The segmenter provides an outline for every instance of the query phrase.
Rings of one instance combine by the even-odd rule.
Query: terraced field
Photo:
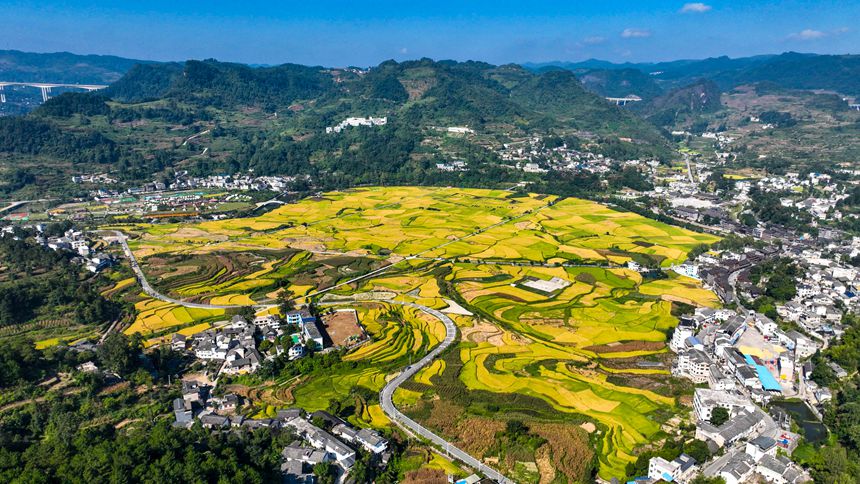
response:
[[[156,276],[158,287],[177,297],[220,304],[249,304],[273,300],[282,287],[299,296],[354,278],[386,264],[394,264],[384,272],[338,287],[322,300],[351,299],[340,304],[355,308],[372,341],[348,353],[334,371],[268,382],[253,393],[263,414],[291,404],[320,410],[349,395],[357,395],[353,423],[382,427],[389,425],[372,396],[384,386],[385,376],[419,358],[445,336],[442,324],[411,308],[377,302],[381,298],[410,301],[444,311],[452,300],[459,306],[450,314],[460,328],[460,343],[454,351],[425,368],[395,394],[395,399],[412,417],[474,453],[491,452],[474,433],[475,421],[491,430],[510,418],[521,418],[547,434],[551,451],[575,457],[576,463],[558,457],[552,466],[573,480],[584,479],[591,453],[600,478],[625,477],[625,468],[644,444],[666,437],[662,428],[672,416],[686,411],[677,404],[678,391],[664,366],[666,334],[677,324],[676,310],[684,305],[716,306],[719,300],[698,282],[667,270],[697,245],[717,241],[714,236],[696,233],[588,201],[499,191],[440,188],[392,187],[336,192],[286,205],[259,217],[177,225],[129,225],[121,228],[134,237],[131,244],[146,270]],[[155,337],[205,327],[220,315],[197,313],[158,301],[144,300],[138,303],[139,316],[128,332],[142,331]],[[630,260],[656,269],[646,276],[623,267]],[[542,280],[547,292],[523,284]],[[561,428],[567,437],[552,437]]]
[[[408,364],[411,358],[417,358],[439,343],[445,334],[444,326],[438,321],[412,308],[380,303],[366,303],[357,308],[360,320],[374,339],[344,357],[345,365],[321,378],[299,385],[293,385],[293,381],[285,380],[275,382],[272,386],[274,397],[312,411],[328,408],[330,402],[349,394],[352,389],[359,386],[376,393],[383,387],[388,373]],[[368,424],[385,426],[388,422],[377,406],[368,406],[359,416]],[[286,395],[288,387],[291,391]]]
[[[285,206],[258,217],[205,222],[194,225],[139,225],[121,228],[140,232],[141,238],[130,242],[139,258],[162,253],[206,253],[288,248],[315,251],[338,251],[364,255],[390,252],[403,256],[429,251],[428,256],[557,262],[582,260],[622,263],[635,257],[647,258],[665,266],[683,260],[687,251],[698,244],[714,242],[715,237],[663,224],[632,213],[615,211],[594,202],[572,199],[557,201],[556,197],[538,195],[520,196],[504,191],[406,187],[387,187],[334,192]],[[436,250],[431,249],[507,219],[516,220]]]
[[[154,299],[141,295],[143,299],[135,304],[137,315],[134,322],[123,331],[127,334],[139,333],[144,336],[151,338],[162,336],[166,337],[175,332],[179,332],[183,334],[190,334],[207,329],[211,322],[224,319],[225,310],[221,309],[208,309],[188,308]]]

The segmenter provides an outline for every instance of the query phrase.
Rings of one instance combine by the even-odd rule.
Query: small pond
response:
[[[828,434],[826,426],[820,422],[810,408],[804,402],[798,401],[772,401],[771,406],[783,409],[791,415],[793,420],[799,426],[806,441],[810,443],[817,443],[824,442],[827,438]]]

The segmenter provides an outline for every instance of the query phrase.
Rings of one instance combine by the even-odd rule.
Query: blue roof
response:
[[[761,365],[756,365],[756,371],[764,389],[770,391],[781,391],[781,388],[778,382],[770,372],[767,368]]]
[[[755,361],[754,360],[751,355],[744,355],[744,357],[747,363],[751,365],[756,365]]]
[[[674,479],[672,475],[668,473],[664,472],[662,475],[663,480],[664,480],[668,482],[672,482]]]
[[[702,345],[701,341],[697,338],[695,336],[691,336],[687,339],[694,345]]]

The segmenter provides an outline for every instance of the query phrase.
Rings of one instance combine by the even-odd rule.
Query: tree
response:
[[[695,439],[684,444],[684,452],[694,458],[699,464],[706,462],[710,458],[711,454],[706,443],[700,440]]]
[[[253,306],[244,306],[239,309],[238,315],[242,317],[249,322],[253,322],[255,318],[256,312]]]
[[[505,432],[510,437],[515,439],[517,436],[527,434],[529,431],[528,427],[520,420],[510,420],[506,423]]]
[[[98,356],[104,368],[112,371],[120,375],[124,375],[130,372],[134,368],[134,364],[141,348],[141,338],[137,333],[131,338],[122,333],[114,332],[108,336],[98,350]]]
[[[713,477],[706,477],[700,474],[690,481],[690,484],[726,484],[725,479],[721,477],[717,476]]]
[[[24,340],[5,342],[0,346],[0,388],[11,386],[25,380],[31,380],[39,376],[39,371],[44,363],[42,353],[37,350],[31,341]]]
[[[713,409],[711,414],[710,423],[718,427],[728,421],[730,417],[729,411],[725,408],[721,407],[717,407]]]
[[[314,475],[317,477],[319,484],[335,484],[335,469],[330,462],[321,462],[314,465],[313,468]]]
[[[284,288],[278,293],[277,300],[281,314],[286,314],[286,313],[295,309],[294,295],[293,292],[286,288]]]

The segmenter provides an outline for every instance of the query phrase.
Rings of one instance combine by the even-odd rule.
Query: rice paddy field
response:
[[[225,319],[225,309],[209,309],[189,308],[155,299],[142,295],[142,299],[134,305],[137,313],[135,321],[123,331],[127,334],[139,333],[147,337],[154,337],[179,332],[187,335],[189,328],[193,333],[208,329],[210,322]]]
[[[444,311],[456,303],[450,314],[459,327],[459,344],[447,355],[421,371],[395,394],[396,403],[414,418],[482,457],[492,457],[476,435],[473,423],[480,420],[487,430],[513,417],[545,430],[550,448],[499,467],[513,473],[516,466],[531,468],[551,453],[579,457],[553,461],[552,466],[571,481],[583,480],[590,464],[577,462],[593,454],[593,467],[601,478],[626,477],[626,467],[645,446],[666,437],[665,426],[673,416],[686,412],[666,368],[652,363],[665,361],[667,335],[677,323],[676,308],[687,305],[717,307],[718,299],[698,281],[675,274],[669,267],[684,261],[690,249],[719,239],[583,200],[502,191],[447,188],[390,187],[333,192],[284,206],[257,217],[175,225],[138,224],[119,227],[133,237],[130,244],[159,289],[190,301],[245,305],[272,302],[282,287],[299,296],[348,280],[388,263],[394,264],[388,271],[338,287],[321,301],[354,308],[372,340],[346,354],[341,365],[325,374],[268,382],[259,391],[261,413],[292,404],[316,411],[360,389],[371,396],[383,387],[387,375],[419,358],[444,338],[444,325],[419,310],[379,301],[384,298],[413,302]],[[201,312],[145,298],[137,302],[138,317],[127,331],[162,337],[172,332],[206,327],[224,314]],[[356,424],[383,428],[389,424],[375,401],[361,398],[351,419]],[[563,281],[548,293],[522,283],[526,281]],[[657,269],[647,276],[624,267],[631,260]]]
[[[390,252],[402,256],[420,254],[432,257],[471,257],[483,259],[546,261],[597,261],[623,263],[637,255],[650,258],[663,265],[680,262],[691,248],[701,243],[713,243],[717,238],[657,222],[629,212],[617,212],[597,203],[576,199],[557,200],[554,196],[533,195],[523,196],[504,191],[445,188],[387,187],[335,192],[284,206],[258,217],[204,222],[197,224],[138,225],[120,228],[140,235],[131,244],[139,258],[164,253],[205,253],[287,248],[314,251],[336,251],[366,255]],[[488,228],[484,233],[472,235],[476,230]],[[491,227],[506,220],[512,222]]]

